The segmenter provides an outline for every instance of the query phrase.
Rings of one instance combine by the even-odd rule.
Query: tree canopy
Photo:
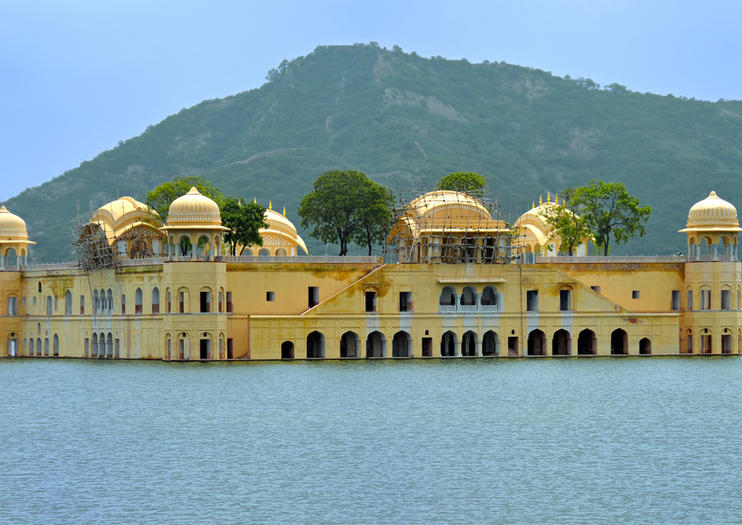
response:
[[[193,176],[187,176],[183,177],[175,177],[171,181],[161,184],[146,194],[146,204],[156,210],[164,222],[167,218],[170,204],[179,197],[187,193],[191,187],[195,187],[202,194],[212,199],[221,207],[223,196],[221,192],[210,184],[210,182],[202,178]]]
[[[465,193],[476,198],[482,198],[484,194],[485,179],[479,174],[472,172],[453,172],[441,178],[436,187],[437,190],[450,190]]]
[[[570,200],[570,190],[566,190],[565,201],[546,206],[541,214],[544,218],[553,228],[549,239],[558,238],[560,242],[560,248],[562,252],[566,251],[571,256],[577,247],[587,239],[591,238],[592,234],[586,217],[578,215],[571,211],[573,204]]]
[[[259,204],[246,202],[243,198],[225,197],[220,211],[223,225],[231,230],[224,233],[224,240],[230,247],[230,255],[241,255],[245,248],[250,245],[262,246],[263,242],[259,232],[260,228],[267,228],[268,226],[264,221],[266,208]],[[241,246],[240,253],[236,253],[237,245]]]
[[[579,215],[592,233],[596,245],[605,255],[609,254],[611,237],[617,245],[626,242],[635,235],[644,236],[646,232],[644,224],[648,220],[652,210],[650,206],[641,206],[638,198],[630,194],[626,188],[621,182],[607,183],[601,180],[593,180],[588,185],[572,189],[567,189],[566,193],[571,210]]]
[[[370,180],[364,173],[353,170],[332,170],[324,173],[315,179],[312,191],[302,199],[298,212],[303,227],[312,227],[311,236],[327,243],[336,242],[340,244],[340,256],[347,255],[349,242],[354,240],[367,245],[370,255],[374,244],[384,238],[390,215],[391,192],[385,188]]]

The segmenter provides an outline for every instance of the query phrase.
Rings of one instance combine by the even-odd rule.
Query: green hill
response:
[[[620,180],[654,210],[647,235],[616,251],[651,254],[684,251],[684,237],[674,232],[684,225],[689,206],[713,189],[736,205],[742,190],[742,101],[707,102],[632,92],[617,84],[602,89],[589,80],[557,77],[543,71],[501,63],[472,64],[464,60],[428,59],[371,45],[321,47],[272,71],[263,87],[221,99],[205,101],[149,127],[144,133],[40,186],[26,190],[4,204],[27,220],[32,238],[38,243],[33,252],[35,261],[69,260],[72,225],[79,219],[87,220],[97,207],[123,194],[143,199],[148,190],[174,176],[192,174],[204,176],[223,191],[287,208],[288,215],[299,226],[295,209],[317,175],[331,168],[351,168],[365,171],[372,179],[403,193],[432,189],[439,178],[451,171],[471,170],[485,175],[492,198],[501,203],[503,219],[513,221],[540,196],[594,179]],[[309,247],[315,253],[325,252],[316,242]]]

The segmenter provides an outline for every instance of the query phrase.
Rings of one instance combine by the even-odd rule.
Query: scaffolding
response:
[[[105,232],[101,226],[95,223],[89,223],[85,224],[79,223],[73,228],[73,251],[78,265],[84,272],[88,273],[100,269],[113,267],[116,262],[116,257],[108,242]]]
[[[519,260],[522,249],[522,239],[518,232],[510,229],[501,217],[501,208],[497,202],[488,198],[476,197],[477,205],[472,206],[472,197],[461,193],[447,193],[443,199],[439,193],[413,193],[399,196],[392,210],[391,223],[388,228],[390,234],[385,249],[385,257],[392,255],[401,263],[460,264],[504,264]]]

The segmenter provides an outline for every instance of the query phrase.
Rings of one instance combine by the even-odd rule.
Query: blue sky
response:
[[[496,60],[543,69],[559,75],[585,76],[605,85],[616,81],[634,90],[714,100],[742,98],[742,2],[734,1],[497,1],[301,1],[117,1],[66,1],[2,0],[0,12],[0,201],[56,176],[173,114],[202,100],[221,97],[261,86],[268,70],[284,60],[308,54],[319,44],[346,44],[375,41],[386,48],[396,45],[424,56],[464,57],[471,61]]]

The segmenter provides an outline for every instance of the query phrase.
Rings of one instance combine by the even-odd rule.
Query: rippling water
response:
[[[418,523],[441,522],[563,523],[592,522],[679,523],[740,522],[742,518],[740,436],[742,429],[742,360],[735,358],[477,360],[216,364],[26,360],[0,360],[0,381],[5,397],[0,409],[0,522],[207,522]]]

